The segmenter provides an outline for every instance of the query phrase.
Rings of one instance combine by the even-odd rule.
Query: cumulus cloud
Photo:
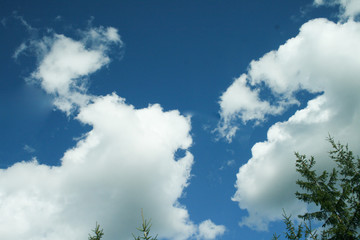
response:
[[[83,33],[83,39],[76,41],[62,35],[54,34],[52,38],[47,37],[39,41],[30,43],[32,46],[40,49],[42,59],[37,70],[32,75],[32,79],[39,82],[44,90],[48,93],[56,96],[54,104],[61,110],[69,113],[73,110],[75,106],[81,106],[85,105],[91,100],[91,96],[86,93],[86,77],[110,62],[110,59],[107,54],[109,47],[113,44],[122,45],[122,43],[116,29],[111,27],[108,28],[101,27],[97,28],[93,28]]]
[[[199,239],[215,239],[216,237],[221,235],[224,234],[224,233],[226,229],[224,226],[220,225],[216,225],[210,220],[206,220],[199,225],[199,233],[198,235]]]
[[[304,24],[300,29],[299,34],[282,45],[275,51],[271,51],[258,60],[250,63],[248,73],[243,75],[232,84],[224,93],[220,100],[223,134],[229,137],[234,134],[231,130],[237,127],[235,122],[226,122],[226,119],[238,118],[245,122],[250,119],[257,121],[262,121],[270,115],[281,114],[282,109],[297,103],[299,91],[307,91],[317,96],[308,102],[305,108],[299,110],[286,121],[277,123],[270,127],[267,134],[267,141],[256,143],[251,150],[252,156],[247,163],[240,168],[237,175],[236,192],[232,199],[239,203],[240,208],[247,209],[249,216],[242,220],[241,225],[245,225],[256,229],[265,230],[270,221],[281,219],[282,208],[295,215],[306,210],[306,206],[296,201],[294,193],[297,189],[295,182],[298,177],[295,170],[295,162],[294,151],[315,156],[319,164],[319,168],[331,167],[331,162],[326,155],[330,148],[325,139],[329,133],[337,139],[344,143],[348,142],[356,154],[360,152],[358,144],[360,138],[358,134],[360,123],[360,98],[358,92],[360,85],[359,77],[360,73],[360,24],[351,20],[345,23],[336,23],[323,19],[315,19]],[[231,88],[241,88],[241,91],[232,91]],[[248,97],[252,101],[244,100],[244,96]],[[264,86],[268,92],[263,94]]]
[[[328,6],[339,5],[341,10],[341,15],[344,19],[348,18],[352,19],[360,14],[360,2],[357,0],[314,0],[314,4],[315,6],[328,5]]]
[[[231,124],[238,119],[241,119],[244,124],[251,120],[255,120],[259,123],[265,119],[265,115],[270,114],[278,114],[283,110],[283,106],[271,106],[269,102],[260,100],[259,96],[259,92],[257,89],[253,90],[248,85],[247,79],[247,75],[243,74],[237,79],[234,82],[222,95],[219,102],[221,110],[220,116],[221,114],[222,121],[218,129],[221,134],[226,137],[230,143],[232,138],[238,129],[235,125]]]
[[[145,216],[151,217],[153,222],[152,230],[164,238],[180,240],[195,236],[199,230],[197,225],[191,221],[186,207],[178,203],[184,189],[189,183],[193,157],[189,150],[192,143],[190,118],[182,115],[177,110],[164,111],[159,104],[150,105],[146,108],[137,109],[115,93],[104,96],[94,96],[87,93],[86,82],[89,75],[109,63],[108,48],[110,44],[122,44],[115,28],[93,28],[78,41],[56,34],[33,43],[31,47],[39,47],[40,58],[39,65],[32,76],[46,92],[54,96],[54,104],[60,110],[68,114],[73,108],[77,109],[75,119],[93,128],[72,148],[67,150],[62,157],[60,166],[50,166],[39,164],[36,158],[26,162],[19,162],[8,168],[0,170],[0,208],[0,234],[4,239],[13,240],[31,239],[37,240],[85,239],[97,220],[105,230],[104,239],[131,239],[131,232],[136,233],[136,228],[141,220],[140,209],[144,210]],[[209,237],[218,235],[222,232],[214,225],[209,224],[208,230],[200,230],[210,233]],[[175,153],[179,148],[185,150],[185,156],[179,159],[175,157]]]
[[[94,127],[84,139],[79,141],[76,146],[65,153],[60,167],[51,167],[40,165],[35,161],[19,163],[1,172],[0,181],[4,183],[0,188],[1,198],[0,210],[9,214],[1,215],[2,229],[1,235],[8,239],[85,239],[96,220],[105,228],[106,239],[128,238],[140,221],[140,209],[143,208],[146,215],[152,217],[154,224],[153,230],[164,236],[176,239],[185,239],[197,230],[190,220],[186,209],[177,202],[187,184],[193,159],[189,151],[182,159],[174,160],[174,152],[179,148],[188,149],[191,144],[189,119],[180,115],[177,111],[164,112],[158,104],[137,110],[116,95],[98,97],[93,103],[81,108],[77,119]]]

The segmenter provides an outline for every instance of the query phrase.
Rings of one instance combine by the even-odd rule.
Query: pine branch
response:
[[[101,240],[102,236],[103,238],[104,232],[103,234],[103,229],[100,229],[100,225],[97,223],[96,222],[96,226],[94,230],[91,231],[93,231],[95,235],[93,236],[92,237],[89,233],[89,237],[88,240]]]
[[[141,209],[142,223],[141,227],[137,228],[138,231],[142,232],[143,236],[139,237],[141,236],[134,237],[136,236],[133,234],[134,240],[142,240],[140,239],[147,240],[157,240],[157,235],[154,237],[150,236],[150,230],[152,225],[151,222],[151,218],[148,222],[145,218],[144,220],[143,209]]]

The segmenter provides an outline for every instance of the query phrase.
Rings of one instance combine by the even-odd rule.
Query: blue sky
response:
[[[0,235],[10,240],[25,239],[85,239],[97,220],[105,230],[104,240],[129,239],[140,222],[140,208],[153,222],[153,230],[163,239],[271,239],[273,232],[283,232],[281,217],[283,208],[294,216],[307,210],[307,206],[298,202],[292,194],[297,190],[294,151],[319,157],[319,169],[331,166],[326,157],[329,146],[325,140],[329,133],[339,140],[346,142],[358,153],[360,111],[359,84],[360,25],[357,21],[360,5],[359,0],[341,1],[311,0],[276,1],[79,1],[3,1],[0,6],[0,49],[0,131],[2,135],[0,142],[0,222]]]

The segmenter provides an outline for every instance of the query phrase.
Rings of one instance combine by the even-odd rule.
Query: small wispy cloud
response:
[[[19,55],[24,52],[27,48],[28,47],[26,43],[24,42],[22,43],[21,43],[19,47],[17,47],[12,57],[16,60],[17,58],[18,60]]]
[[[210,240],[215,239],[220,236],[224,234],[226,230],[225,226],[221,225],[217,225],[215,224],[210,220],[204,220],[199,226],[199,232],[197,236],[197,239],[200,240]]]
[[[3,17],[5,18],[2,18],[0,22],[1,22],[2,26],[5,27],[7,22],[7,18]]]
[[[59,15],[55,17],[55,21],[60,21],[64,18],[60,15]]]
[[[223,170],[229,167],[233,167],[235,164],[236,163],[235,160],[231,159],[233,160],[229,160],[224,163],[219,169],[219,170]]]
[[[22,16],[18,15],[18,12],[16,11],[13,12],[13,17],[18,20],[19,20],[21,24],[25,27],[28,32],[38,31],[37,30],[37,29],[32,27]]]
[[[24,150],[29,153],[34,153],[36,150],[32,147],[26,144],[25,146],[24,144],[23,150]]]

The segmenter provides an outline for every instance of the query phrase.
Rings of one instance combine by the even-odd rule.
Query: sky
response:
[[[325,139],[330,135],[337,141],[348,144],[355,154],[360,154],[360,96],[357,92],[360,88],[360,0],[352,0],[196,1],[131,0],[111,1],[43,1],[0,0],[0,186],[0,237],[9,240],[44,240],[85,239],[98,222],[104,230],[104,240],[131,239],[141,221],[141,208],[147,219],[152,219],[152,232],[162,239],[176,240],[195,239],[271,239],[273,233],[282,233],[285,229],[282,220],[283,209],[294,217],[313,208],[297,200],[294,194],[298,189],[295,182],[299,177],[295,169],[295,151],[316,157],[318,170],[329,169],[334,166],[327,156],[331,146]]]

